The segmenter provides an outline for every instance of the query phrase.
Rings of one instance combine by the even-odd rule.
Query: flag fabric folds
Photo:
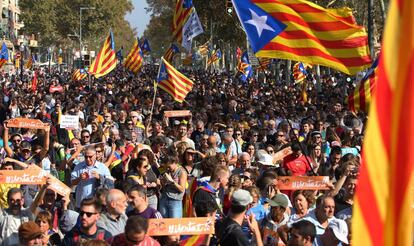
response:
[[[312,66],[303,63],[301,62],[297,62],[293,67],[293,76],[295,83],[299,83],[305,80],[307,75],[307,73],[306,69]]]
[[[2,44],[2,46],[0,56],[0,68],[5,64],[6,64],[9,58],[8,50],[6,45],[4,41]]]
[[[207,56],[209,52],[209,41],[206,42],[206,43],[200,46],[199,45],[198,51],[201,56]]]
[[[149,43],[148,39],[147,39],[143,37],[139,42],[139,46],[141,50],[144,53],[142,54],[146,54],[150,52],[151,52],[150,44]]]
[[[369,51],[367,35],[365,29],[354,22],[351,10],[347,9],[328,10],[308,1],[300,0],[255,0],[237,1],[233,0],[235,9],[248,37],[250,43],[257,57],[265,57],[286,59],[299,61],[311,64],[318,64],[333,68],[348,74],[354,74],[370,66],[371,62]]]
[[[365,133],[360,173],[353,206],[352,231],[352,245],[385,245],[406,246],[413,245],[413,202],[414,140],[412,132],[412,123],[414,119],[414,14],[414,1],[408,0],[391,0],[388,13],[382,41],[382,50],[380,55],[377,73],[377,83],[374,88],[372,100],[370,105],[367,129]]]
[[[180,246],[192,246],[205,245],[205,244],[207,240],[210,235],[206,234],[202,234],[202,235],[183,236],[182,237],[180,241]]]
[[[203,27],[197,14],[197,12],[194,7],[193,10],[184,25],[182,29],[182,33],[181,46],[188,51],[191,51],[192,44],[192,40],[200,34],[204,33]]]
[[[125,60],[123,64],[125,68],[136,74],[136,72],[137,74],[143,63],[143,55],[141,49],[140,50],[138,39],[136,39],[134,44],[130,52]]]
[[[101,49],[97,55],[95,59],[91,64],[88,72],[96,78],[102,77],[110,72],[115,68],[117,63],[115,47],[113,35],[112,30],[106,39]]]
[[[174,100],[178,102],[183,102],[187,94],[191,91],[193,86],[193,82],[184,75],[178,71],[163,58],[160,65],[159,72],[157,77],[158,87],[162,89],[173,97]]]
[[[182,36],[183,28],[185,24],[189,18],[193,10],[193,7],[192,0],[177,0],[175,8],[173,17],[172,30],[174,40],[176,40],[180,45],[182,42]]]
[[[71,78],[72,78],[73,81],[79,81],[87,77],[87,75],[88,75],[86,70],[84,69],[76,69],[72,74]]]
[[[359,85],[354,89],[353,93],[349,95],[347,99],[349,111],[350,110],[355,113],[360,112],[358,111],[368,112],[369,106],[372,96],[372,92],[376,84],[377,78],[377,71],[378,59],[377,59],[361,81]]]
[[[259,57],[258,59],[259,63],[259,67],[258,65],[257,70],[262,70],[260,71],[268,70],[270,68],[271,60],[270,58]]]
[[[25,65],[25,66],[27,69],[31,69],[35,61],[35,58],[33,53],[29,58]]]
[[[217,51],[216,49],[208,60],[207,62],[207,66],[212,65],[210,64],[217,62],[220,58],[221,60],[222,54],[220,49],[217,49]]]
[[[251,65],[249,59],[247,51],[245,51],[241,56],[240,60],[238,64],[237,69],[241,74],[241,79],[242,81],[246,81],[249,77],[250,78],[253,73],[253,70]]]
[[[175,55],[180,53],[180,51],[178,47],[174,44],[171,44],[170,48],[167,50],[163,57],[164,57],[165,60],[171,63],[172,60]]]

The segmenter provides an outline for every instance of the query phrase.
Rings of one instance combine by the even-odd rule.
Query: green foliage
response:
[[[68,37],[68,35],[79,35],[80,12],[80,7],[94,7],[94,10],[82,10],[82,43],[87,46],[92,50],[99,50],[105,37],[108,35],[110,27],[114,33],[116,48],[123,46],[126,48],[132,47],[133,40],[136,35],[135,31],[124,18],[125,14],[133,9],[131,1],[127,0],[73,0],[69,1],[65,0],[20,0],[19,3],[22,10],[21,20],[25,22],[24,32],[28,34],[40,34],[40,41],[42,46],[79,47],[79,40],[75,37]]]

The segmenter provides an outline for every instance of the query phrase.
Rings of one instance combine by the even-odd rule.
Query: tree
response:
[[[78,47],[79,40],[67,35],[79,35],[79,28],[80,24],[79,13],[80,7],[93,7],[96,9],[82,11],[82,44],[93,50],[99,50],[105,37],[108,35],[110,27],[112,28],[115,38],[115,43],[118,48],[122,46],[127,47],[132,47],[133,37],[137,35],[135,31],[124,18],[125,14],[133,9],[132,3],[127,0],[73,0],[69,1],[61,0],[44,0],[40,1],[20,0],[20,5],[22,12],[21,17],[25,24],[23,31],[28,34],[40,34],[40,46],[71,46]]]

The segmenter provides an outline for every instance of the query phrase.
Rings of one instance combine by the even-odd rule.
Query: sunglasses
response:
[[[87,135],[83,135],[85,136],[82,136],[82,138],[89,138],[91,136]]]
[[[87,212],[83,211],[80,211],[79,215],[81,216],[79,217],[83,217],[85,214],[88,218],[91,217],[93,215],[97,214],[98,213]]]
[[[91,155],[93,156],[85,156],[85,158],[91,159],[95,156]]]
[[[19,139],[14,139],[11,141],[16,142],[21,142],[23,140]]]
[[[98,153],[104,152],[101,150],[96,150],[97,154]]]
[[[21,199],[15,199],[17,200],[13,199],[10,199],[10,203],[17,203],[17,204],[21,202]]]
[[[272,150],[267,150],[268,153],[274,153],[274,151]]]

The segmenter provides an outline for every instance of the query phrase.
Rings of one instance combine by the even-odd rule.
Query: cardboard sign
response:
[[[32,168],[27,168],[29,169],[21,170],[0,170],[0,183],[3,184],[27,184],[29,185],[44,184],[46,180],[47,173],[44,171],[40,169]]]
[[[78,129],[79,127],[79,116],[77,115],[61,115],[59,125],[60,123],[60,128],[69,129]]]
[[[327,176],[281,176],[277,178],[277,188],[281,190],[327,190],[330,188],[326,185],[329,183],[329,177]]]
[[[292,153],[291,147],[287,147],[277,152],[273,155],[273,163],[275,163],[280,160],[283,160],[284,158]]]
[[[44,171],[38,166],[36,165],[31,165],[30,164],[29,169],[34,169],[40,172],[44,172],[46,177],[50,177],[51,179],[51,183],[49,187],[48,188],[53,190],[57,193],[63,196],[65,196],[71,192],[71,188],[66,185],[58,179]]]
[[[168,118],[173,117],[185,117],[190,116],[192,115],[190,110],[178,110],[174,111],[165,111],[164,113],[164,117]]]
[[[148,235],[151,236],[179,235],[193,235],[210,234],[214,234],[214,225],[215,219],[212,217],[199,217],[195,218],[165,219],[149,219]]]
[[[40,120],[36,119],[20,118],[15,118],[6,121],[6,125],[7,127],[18,128],[40,129],[46,129],[50,127],[48,123],[44,123]]]
[[[67,195],[71,193],[71,188],[70,188],[58,179],[51,175],[50,176],[52,181],[51,185],[47,188],[54,190],[57,193],[65,197]]]

